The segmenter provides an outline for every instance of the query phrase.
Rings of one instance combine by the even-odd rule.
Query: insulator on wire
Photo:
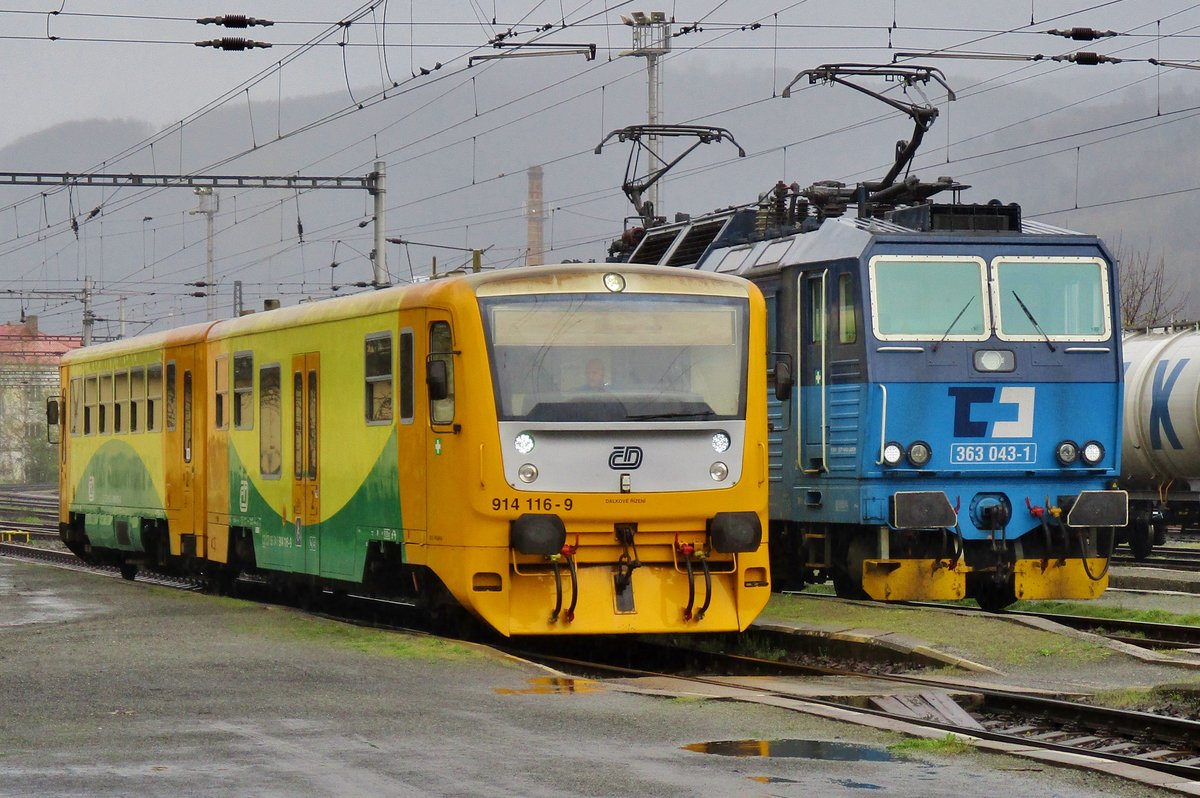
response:
[[[258,48],[269,48],[273,45],[269,43],[250,40],[239,37],[222,37],[224,38],[195,42],[195,46],[202,47],[211,47],[228,51],[237,51]]]
[[[1051,35],[1060,36],[1078,41],[1090,41],[1102,38],[1114,37],[1119,34],[1113,30],[1101,31],[1093,28],[1081,27],[1076,27],[1068,29],[1051,29],[1045,32]]]
[[[1062,55],[1051,56],[1051,60],[1056,61],[1064,61],[1081,65],[1096,65],[1104,63],[1120,63],[1124,60],[1122,59],[1089,51],[1082,51],[1080,52]]]
[[[270,20],[256,18],[240,14],[227,15],[199,18],[195,21],[200,24],[210,24],[232,28],[245,28],[255,26],[273,26],[274,22]]]

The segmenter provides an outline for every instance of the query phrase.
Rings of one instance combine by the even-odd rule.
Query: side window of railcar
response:
[[[176,365],[174,361],[169,361],[166,366],[166,386],[165,403],[166,425],[167,431],[176,431]]]
[[[192,459],[193,427],[193,386],[192,371],[185,369],[183,375],[183,425],[184,447],[184,461],[190,463]]]
[[[857,329],[855,311],[854,279],[851,273],[847,272],[840,275],[838,281],[838,309],[839,343],[849,344],[857,342]]]
[[[294,464],[294,477],[298,480],[304,476],[304,409],[303,373],[298,371],[293,373],[293,442]]]
[[[391,333],[381,333],[367,336],[365,343],[364,363],[365,367],[365,418],[368,423],[389,423],[393,417],[392,343]]]
[[[145,371],[144,367],[137,367],[130,370],[130,394],[129,417],[129,432],[141,432],[144,426],[146,394]]]
[[[83,382],[82,378],[73,378],[70,383],[70,393],[69,398],[71,411],[70,432],[73,435],[79,435],[82,428],[83,412]]]
[[[253,355],[250,353],[234,354],[233,367],[234,397],[233,416],[233,424],[236,429],[253,429]]]
[[[259,377],[260,453],[260,472],[262,476],[278,478],[281,474],[282,466],[282,424],[281,401],[281,369],[279,364],[261,367]]]
[[[100,375],[99,433],[103,435],[111,433],[112,429],[111,424],[113,400],[113,375],[109,373]]]
[[[163,384],[163,373],[161,364],[154,364],[148,367],[147,376],[147,401],[146,430],[157,433],[162,428]]]
[[[228,419],[227,415],[229,384],[228,356],[220,356],[215,360],[214,383],[214,395],[215,427],[222,430],[228,428]]]
[[[410,330],[402,330],[399,339],[399,403],[401,423],[412,423],[414,418],[414,333]]]
[[[446,394],[444,398],[430,400],[430,408],[431,424],[450,424],[454,418],[454,381],[452,332],[449,322],[437,321],[430,326],[430,354],[428,359],[430,368],[437,362],[443,362],[446,378]]]
[[[98,377],[91,376],[86,378],[85,386],[85,402],[83,430],[85,435],[91,435],[96,434],[97,426],[99,394],[98,387]]]
[[[128,407],[130,392],[128,371],[121,371],[114,374],[114,398],[113,431],[117,433],[127,432]]]

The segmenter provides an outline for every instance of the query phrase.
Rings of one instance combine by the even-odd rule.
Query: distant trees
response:
[[[1126,329],[1137,329],[1166,325],[1187,320],[1183,315],[1188,303],[1189,292],[1180,288],[1178,276],[1168,274],[1165,256],[1160,254],[1156,261],[1148,251],[1140,252],[1125,248],[1118,243],[1116,254],[1120,263],[1119,284],[1122,326]]]

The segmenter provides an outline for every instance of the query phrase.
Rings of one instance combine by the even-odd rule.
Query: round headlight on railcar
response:
[[[529,432],[522,432],[515,437],[514,442],[514,447],[519,454],[526,455],[533,451],[535,444],[533,437]]]
[[[902,461],[905,455],[905,451],[903,446],[896,442],[888,442],[884,447],[882,454],[883,463],[889,466],[896,466]]]
[[[714,481],[721,482],[728,478],[729,472],[728,466],[724,462],[716,461],[710,467],[710,476]]]
[[[1105,452],[1103,445],[1099,442],[1094,440],[1084,444],[1080,451],[1080,455],[1085,464],[1089,466],[1095,466],[1103,459]]]
[[[909,446],[907,456],[910,463],[916,467],[922,467],[928,464],[931,458],[932,451],[930,445],[923,441],[915,441]]]
[[[622,292],[626,287],[626,280],[622,275],[611,271],[603,276],[603,283],[607,290],[616,293]]]
[[[529,463],[521,465],[518,469],[518,477],[522,482],[529,483],[533,483],[538,477],[538,470],[536,466]]]
[[[711,445],[715,452],[719,453],[723,453],[728,450],[731,444],[730,436],[724,431],[713,433],[711,440]]]
[[[973,359],[975,370],[983,372],[1009,372],[1015,370],[1015,354],[1009,350],[977,350],[974,354]]]
[[[1062,466],[1069,466],[1075,463],[1079,456],[1079,448],[1073,441],[1065,440],[1056,445],[1055,456]]]

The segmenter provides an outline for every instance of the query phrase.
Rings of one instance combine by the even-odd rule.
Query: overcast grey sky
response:
[[[1014,0],[681,0],[651,4],[573,0],[396,0],[374,3],[262,2],[229,4],[55,0],[0,9],[0,54],[6,115],[0,134],[5,170],[242,173],[365,174],[377,158],[389,164],[388,234],[454,246],[489,247],[488,265],[501,267],[521,262],[526,167],[543,163],[555,258],[599,258],[631,210],[619,190],[628,149],[613,144],[598,158],[589,152],[608,130],[645,120],[645,61],[618,56],[632,44],[619,15],[659,9],[674,18],[672,52],[664,58],[663,121],[726,126],[747,150],[746,160],[715,144],[691,156],[664,185],[664,210],[697,212],[751,201],[778,179],[803,183],[830,178],[852,181],[880,175],[912,124],[880,104],[842,88],[806,87],[787,101],[777,95],[797,71],[828,62],[888,62],[900,52],[1046,56],[1040,61],[920,58],[943,71],[960,98],[949,107],[940,88],[927,94],[943,111],[916,164],[923,175],[952,174],[977,187],[977,202],[998,194],[1046,220],[1184,254],[1152,221],[1195,201],[1189,192],[1147,214],[1138,202],[1086,207],[1141,195],[1138,177],[1161,167],[1158,190],[1187,192],[1200,185],[1195,152],[1157,151],[1157,137],[1169,128],[1196,142],[1186,109],[1195,105],[1200,71],[1152,66],[1147,59],[1187,63],[1200,59],[1200,3],[1165,0]],[[99,313],[115,318],[117,297],[128,297],[128,316],[167,325],[202,319],[204,302],[182,284],[203,275],[202,222],[190,192],[160,193],[2,189],[0,193],[0,291],[26,291],[24,306],[64,332],[78,328],[77,302],[32,298],[35,289],[76,290],[85,274],[97,280]],[[286,302],[329,295],[329,285],[369,279],[370,228],[358,228],[369,206],[365,199],[241,191],[223,196],[216,240],[222,309],[227,313],[232,279],[245,279],[249,298],[281,294]],[[468,68],[470,55],[497,53],[488,42],[511,30],[505,41],[597,45],[597,60],[563,56],[487,62]],[[453,264],[454,251],[411,248],[387,253],[397,280],[428,271],[432,256]],[[194,17],[234,12],[275,22],[274,26],[231,30],[196,24]],[[271,48],[229,53],[192,44],[226,34],[272,43]],[[1044,31],[1074,27],[1114,30],[1120,36],[1079,43]],[[1097,51],[1122,61],[1086,67],[1050,60],[1077,51]],[[0,299],[0,319],[18,316],[20,305]]]

